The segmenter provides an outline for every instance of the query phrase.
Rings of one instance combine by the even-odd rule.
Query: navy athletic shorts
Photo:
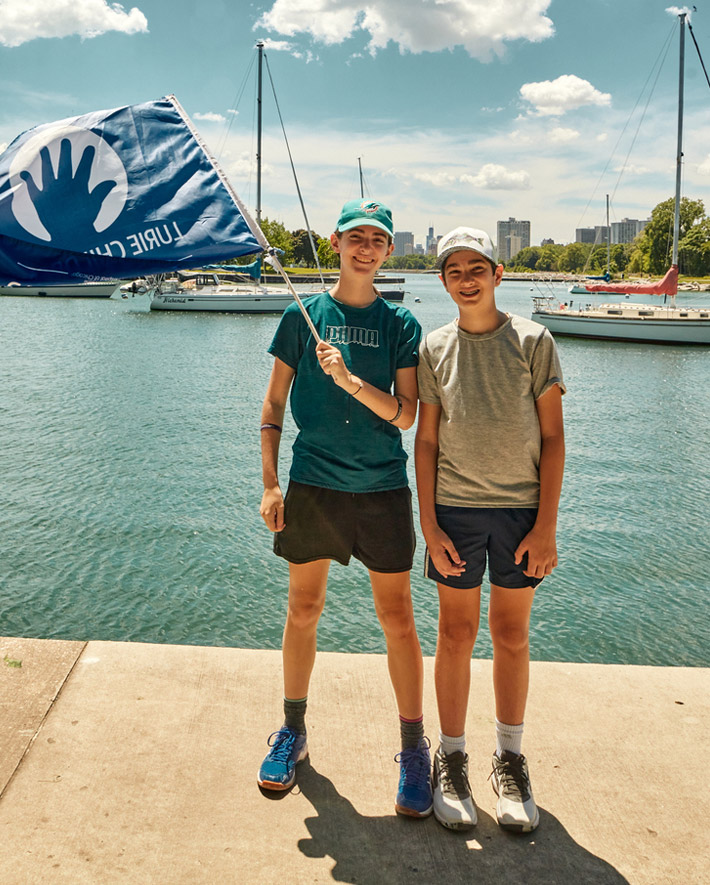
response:
[[[537,517],[537,508],[477,508],[442,505],[436,504],[436,513],[439,526],[452,540],[460,557],[466,564],[464,573],[459,576],[444,577],[436,569],[427,552],[425,562],[425,575],[443,585],[463,589],[475,588],[481,585],[487,562],[490,583],[504,588],[517,589],[537,586],[542,579],[527,576],[523,573],[528,561],[526,553],[520,565],[515,565],[514,554],[519,544],[533,526]]]
[[[301,564],[321,559],[331,559],[347,566],[352,555],[374,572],[397,573],[411,570],[415,546],[411,490],[407,487],[380,492],[356,493],[338,491],[291,481],[285,497],[285,528],[274,536],[274,552],[293,564]]]

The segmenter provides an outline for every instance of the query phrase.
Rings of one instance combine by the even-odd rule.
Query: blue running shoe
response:
[[[403,750],[395,756],[395,761],[400,763],[400,777],[395,807],[397,813],[413,817],[426,817],[432,812],[433,804],[431,781],[431,763],[429,750],[430,744],[425,736],[416,747],[410,747]]]
[[[306,734],[300,734],[284,725],[278,732],[274,732],[269,736],[268,743],[271,748],[261,765],[258,775],[258,783],[260,787],[273,790],[285,790],[289,788],[295,783],[296,776],[295,765],[307,757],[308,753]]]

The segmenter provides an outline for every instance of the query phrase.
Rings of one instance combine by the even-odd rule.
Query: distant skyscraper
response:
[[[639,235],[648,223],[648,220],[640,221],[640,220],[624,218],[619,222],[611,222],[611,243],[616,244],[633,242],[635,238]]]
[[[497,221],[497,240],[498,260],[502,263],[507,262],[522,249],[530,246],[530,221],[522,221],[511,217],[506,221]]]
[[[595,245],[606,244],[609,240],[609,228],[605,226],[596,226],[593,228],[586,228],[576,229],[575,242],[591,244]]]
[[[429,227],[425,245],[426,253],[429,254],[436,251],[436,247],[437,239],[434,234],[434,230],[433,227]]]
[[[413,253],[414,249],[414,236],[412,232],[406,231],[397,231],[394,235],[394,256],[402,256]]]

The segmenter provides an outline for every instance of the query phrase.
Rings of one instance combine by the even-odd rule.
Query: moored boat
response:
[[[10,283],[6,285],[0,286],[0,295],[7,296],[58,297],[110,298],[120,284],[120,279],[101,282],[88,282],[60,285],[30,285],[22,283]]]

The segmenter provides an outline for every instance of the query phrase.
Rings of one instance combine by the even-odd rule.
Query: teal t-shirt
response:
[[[295,370],[290,399],[291,411],[299,432],[294,444],[290,475],[292,480],[306,484],[355,493],[390,490],[407,486],[406,459],[399,429],[376,415],[337,385],[321,369],[316,357],[313,337],[295,302],[286,309],[268,351]],[[355,308],[341,303],[326,292],[301,299],[322,339],[339,347],[351,372],[381,390],[392,391],[397,369],[417,366],[421,327],[409,310],[379,298],[365,308]]]

